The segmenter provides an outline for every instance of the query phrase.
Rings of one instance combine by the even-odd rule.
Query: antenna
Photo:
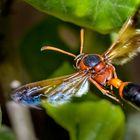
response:
[[[64,54],[66,54],[73,57],[76,57],[76,55],[71,53],[58,48],[50,46],[43,46],[41,49],[41,51],[47,50],[51,50],[63,53]],[[84,29],[81,29],[80,32],[80,44],[81,42],[80,47],[80,54],[84,53],[83,52],[84,40]]]
[[[80,47],[80,54],[84,53],[83,52],[84,42],[84,31],[83,27],[80,31],[80,44],[81,42]]]
[[[71,53],[58,48],[50,46],[45,46],[41,48],[41,51],[47,50],[51,50],[63,53],[64,54],[66,54],[73,57],[76,57],[76,55]]]

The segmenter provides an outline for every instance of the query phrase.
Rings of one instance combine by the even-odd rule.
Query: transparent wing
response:
[[[87,92],[88,90],[88,76],[86,73],[82,72],[77,72],[79,73],[75,73],[75,74],[57,78],[51,79],[46,80],[38,82],[28,84],[14,91],[12,95],[12,99],[20,103],[31,106],[38,106],[40,105],[42,100],[46,100],[51,103],[54,104],[61,104],[70,101],[72,96],[81,96]]]
[[[132,17],[128,19],[126,23],[125,23],[120,31],[117,39],[112,45],[103,55],[105,58],[106,59],[112,63],[117,64],[123,64],[130,60],[139,52],[140,52],[140,13],[140,6],[138,9]]]

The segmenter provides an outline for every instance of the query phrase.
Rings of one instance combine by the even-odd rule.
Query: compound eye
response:
[[[89,67],[93,67],[100,63],[101,62],[101,58],[97,55],[96,54],[92,55],[89,55],[84,58],[84,64]]]

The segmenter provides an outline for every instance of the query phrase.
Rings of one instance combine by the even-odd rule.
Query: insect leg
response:
[[[112,65],[113,70],[113,74],[114,78],[118,78],[115,67]]]
[[[118,78],[115,67],[111,64],[109,62],[108,66],[109,64],[112,68],[113,74],[113,78],[117,79]]]
[[[103,95],[107,96],[112,99],[120,103],[120,100],[116,97],[113,95],[112,95],[110,91],[103,88],[101,85],[91,78],[88,79],[91,81],[103,94]]]
[[[118,78],[115,67],[111,64],[111,65],[113,69],[113,78],[117,79]],[[110,85],[110,89],[112,95],[113,93],[113,85]]]

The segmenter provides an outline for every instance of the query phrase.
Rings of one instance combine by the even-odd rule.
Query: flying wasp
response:
[[[87,54],[83,53],[84,35],[84,31],[85,30],[81,29],[80,36],[81,43],[80,47],[80,51],[79,56],[66,51],[53,47],[49,46],[45,46],[40,49],[43,51],[52,50],[66,54],[74,57],[74,65],[77,70],[77,72],[73,74],[65,76],[52,79],[45,80],[33,83],[28,84],[21,87],[14,91],[12,95],[12,99],[20,103],[31,106],[39,106],[42,100],[46,100],[53,104],[59,104],[70,101],[73,96],[79,97],[88,92],[89,88],[89,83],[91,83],[97,87],[102,93],[104,95],[118,102],[121,102],[121,100],[125,100],[137,107],[140,107],[140,85],[135,84],[131,82],[124,82],[118,78],[115,68],[112,64],[123,64],[127,62],[133,58],[140,50],[140,41],[139,14],[140,10],[138,9],[133,16],[128,19],[122,27],[118,34],[118,36],[116,40],[106,52],[101,55],[97,54]],[[119,93],[117,97],[113,92],[113,88],[117,88]]]

